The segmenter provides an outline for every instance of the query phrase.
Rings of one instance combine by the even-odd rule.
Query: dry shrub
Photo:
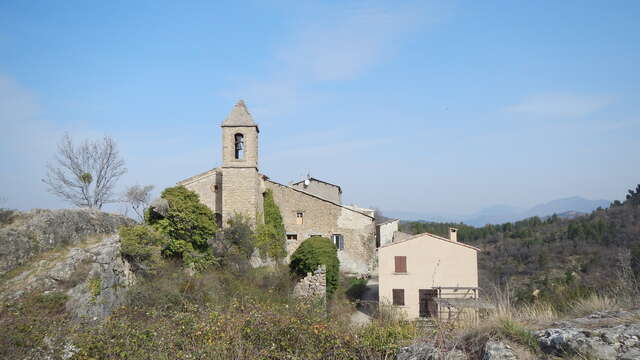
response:
[[[583,316],[591,314],[597,312],[601,311],[614,310],[619,309],[618,299],[613,298],[606,295],[596,294],[594,292],[591,296],[578,300],[571,305],[571,314],[578,316]]]

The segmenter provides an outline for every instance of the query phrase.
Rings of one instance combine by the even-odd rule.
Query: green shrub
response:
[[[168,245],[169,239],[152,227],[145,225],[136,225],[132,226],[122,226],[119,230],[121,245],[121,253],[125,258],[133,263],[137,270],[141,270],[147,274],[153,274],[162,262],[160,254],[162,248]]]
[[[101,294],[102,286],[102,282],[100,277],[99,276],[95,276],[88,281],[87,286],[91,296],[91,303],[95,304],[99,295]]]
[[[367,279],[351,278],[349,281],[348,288],[346,292],[347,297],[351,300],[357,300],[362,298],[362,296],[367,289]]]
[[[184,254],[193,251],[207,253],[209,246],[207,241],[213,239],[218,230],[213,212],[205,205],[200,202],[197,194],[181,186],[164,189],[160,197],[168,201],[169,207],[165,216],[151,210],[147,211],[145,218],[148,223],[161,233],[167,235],[170,240],[163,250],[164,256],[185,258]]]
[[[380,358],[388,359],[393,358],[400,347],[405,346],[419,335],[419,331],[415,323],[409,322],[391,322],[375,321],[360,329],[359,333],[359,337],[362,344],[365,349],[373,350],[377,353],[381,354]]]
[[[241,214],[235,213],[227,222],[227,226],[223,232],[222,242],[217,247],[216,251],[223,257],[227,263],[233,263],[238,264],[242,262],[247,262],[250,258],[254,250],[254,234],[250,224],[250,220]]]
[[[164,190],[160,196],[169,202],[169,207],[166,217],[152,211],[147,212],[147,222],[163,233],[167,235],[173,240],[182,240],[191,243],[195,250],[206,250],[208,246],[207,241],[215,236],[217,229],[213,212],[205,205],[200,202],[197,194],[181,186],[176,186]]]
[[[290,266],[290,271],[300,277],[305,277],[307,273],[315,271],[323,263],[326,267],[326,277],[327,293],[332,295],[338,285],[339,267],[339,261],[337,255],[337,251],[333,243],[329,239],[318,236],[312,236],[301,243],[291,257]]]
[[[260,250],[262,255],[266,255],[278,261],[282,260],[287,255],[285,245],[286,237],[286,233],[280,210],[273,198],[273,194],[271,190],[267,190],[264,197],[264,223],[257,226],[255,239],[256,243],[256,247]]]
[[[532,331],[525,327],[521,324],[513,320],[509,319],[501,319],[500,322],[500,328],[499,328],[501,335],[511,340],[527,347],[534,352],[538,352],[539,348],[536,336],[532,332]]]

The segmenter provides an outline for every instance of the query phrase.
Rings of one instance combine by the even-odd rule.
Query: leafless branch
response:
[[[151,199],[151,193],[155,186],[151,185],[142,186],[140,185],[134,185],[129,187],[128,187],[124,195],[124,199],[131,207],[141,222],[144,218],[144,210],[150,205]]]
[[[113,189],[118,179],[127,171],[124,160],[119,156],[116,143],[111,137],[107,136],[100,140],[94,141],[86,140],[77,146],[73,142],[72,138],[66,133],[58,146],[54,163],[47,164],[47,175],[42,181],[48,185],[48,191],[57,196],[79,207],[100,208],[105,204],[118,201],[113,196]]]

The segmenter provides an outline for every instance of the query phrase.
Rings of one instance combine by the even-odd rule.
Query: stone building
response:
[[[302,241],[313,235],[320,235],[331,239],[336,245],[341,266],[341,271],[353,273],[369,273],[375,266],[376,244],[380,244],[380,239],[376,237],[377,231],[373,210],[342,204],[342,191],[340,186],[309,177],[298,182],[287,185],[273,181],[266,175],[259,172],[259,128],[248,111],[243,101],[239,101],[234,107],[229,115],[222,123],[222,162],[221,166],[178,182],[182,186],[197,193],[201,201],[214,211],[219,225],[226,224],[227,220],[236,213],[247,216],[255,226],[263,213],[263,198],[267,190],[271,190],[275,201],[280,208],[287,236],[286,243],[288,254],[292,253]]]

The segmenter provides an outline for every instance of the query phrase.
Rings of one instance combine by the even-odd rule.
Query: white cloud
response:
[[[301,105],[301,101],[317,101],[324,95],[311,89],[313,85],[331,82],[338,82],[354,80],[375,66],[391,58],[404,36],[424,23],[435,19],[434,12],[427,9],[425,1],[417,4],[402,6],[394,3],[394,8],[342,4],[336,6],[321,8],[317,6],[306,10],[302,16],[305,21],[294,27],[284,44],[272,54],[272,69],[263,76],[255,79],[243,79],[243,83],[233,90],[224,94],[234,99],[243,98],[249,100],[253,112],[264,118],[290,111]]]
[[[505,110],[512,113],[547,117],[570,118],[581,117],[595,112],[604,108],[613,102],[613,98],[608,96],[587,95],[568,93],[546,93],[528,97],[518,104],[508,106]]]

